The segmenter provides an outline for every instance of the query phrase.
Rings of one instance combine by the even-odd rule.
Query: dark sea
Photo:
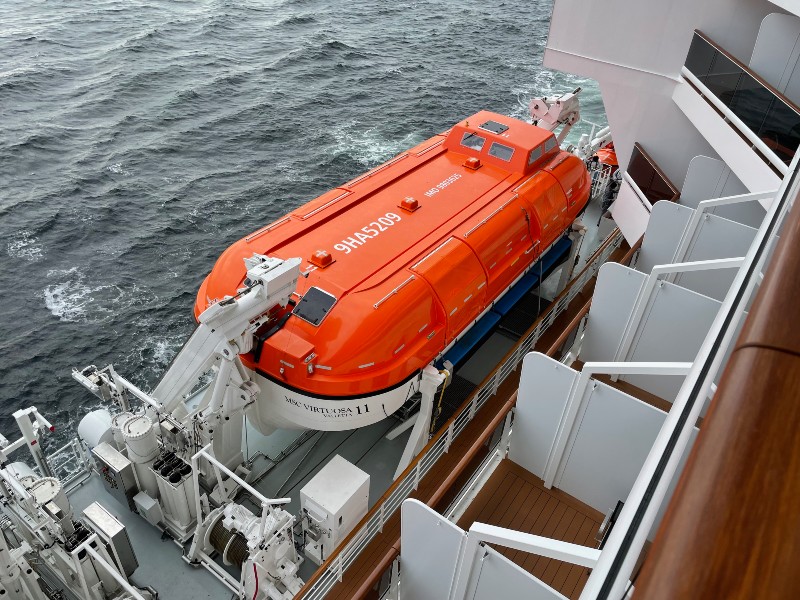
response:
[[[193,328],[192,309],[196,290],[227,245],[304,203],[484,108],[524,118],[530,96],[562,93],[583,85],[582,107],[585,120],[604,122],[600,95],[594,82],[545,70],[541,65],[552,2],[519,0],[500,2],[352,0],[346,3],[317,0],[279,1],[2,0],[0,10],[0,433],[18,438],[11,413],[34,404],[59,427],[53,444],[66,441],[83,412],[98,402],[70,377],[71,368],[114,363],[118,371],[149,390]]]

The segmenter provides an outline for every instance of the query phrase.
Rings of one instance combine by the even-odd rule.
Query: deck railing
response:
[[[51,453],[48,453],[47,460],[54,476],[58,478],[62,483],[64,487],[68,490],[76,483],[82,480],[90,474],[91,468],[87,454],[79,439],[73,438],[63,446]]]
[[[711,93],[721,106],[729,110],[735,118],[730,120],[739,128],[737,121],[750,131],[741,131],[772,163],[771,152],[778,161],[782,161],[785,173],[785,165],[789,163],[800,145],[800,109],[786,97],[749,68],[700,31],[696,29],[684,67],[705,90]]]
[[[400,506],[417,488],[421,479],[428,473],[440,457],[447,453],[452,443],[473,419],[478,411],[498,390],[501,384],[519,365],[524,357],[534,346],[543,334],[566,309],[574,298],[579,294],[622,242],[624,238],[617,228],[601,245],[588,260],[586,265],[538,319],[527,333],[506,356],[502,362],[465,402],[457,414],[432,438],[428,444],[367,514],[351,533],[314,574],[296,597],[306,600],[322,600],[334,586],[343,579],[344,572],[355,562],[361,552],[383,529],[386,522]]]

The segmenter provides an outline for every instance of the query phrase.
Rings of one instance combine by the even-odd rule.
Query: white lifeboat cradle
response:
[[[260,477],[242,452],[247,413],[264,401],[261,390],[238,356],[252,350],[255,334],[276,306],[286,307],[301,273],[299,257],[283,260],[256,254],[246,260],[246,287],[208,307],[199,317],[199,324],[151,394],[144,391],[116,372],[112,365],[74,370],[72,376],[110,407],[92,411],[80,422],[79,439],[70,443],[78,462],[74,469],[97,473],[108,492],[182,547],[185,562],[203,566],[240,598],[259,600],[292,598],[304,584],[298,573],[305,555],[319,565],[367,512],[369,477],[337,455],[328,465],[329,472],[301,492],[301,535],[295,530],[296,518],[285,509],[291,498],[267,498],[253,486]],[[11,527],[0,527],[0,587],[13,591],[9,598],[47,598],[38,591],[42,569],[30,570],[24,557],[33,551],[46,559],[53,584],[70,590],[75,597],[102,600],[150,600],[158,596],[152,589],[134,586],[129,579],[137,563],[124,526],[98,501],[83,511],[84,520],[75,520],[65,491],[74,480],[62,482],[55,478],[38,442],[43,431],[53,428],[33,407],[14,414],[23,437],[13,443],[0,438],[0,493],[4,497]],[[395,475],[402,472],[428,441],[436,395],[449,382],[451,364],[439,369],[430,364],[413,379],[413,389],[420,394],[419,411],[385,436],[389,440],[412,427]],[[559,144],[579,118],[578,89],[557,99],[537,98],[530,103],[534,122],[553,131],[560,126]],[[327,478],[353,480],[352,496],[332,507],[311,493]],[[568,284],[586,228],[578,219],[569,233],[573,243],[558,284],[558,291]],[[8,463],[7,454],[27,445],[39,474],[22,463]],[[580,156],[608,142],[603,132],[594,140],[582,139],[576,153]]]

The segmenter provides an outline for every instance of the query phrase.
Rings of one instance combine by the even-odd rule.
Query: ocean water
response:
[[[192,309],[196,290],[220,253],[232,242],[329,189],[386,160],[482,108],[524,117],[528,98],[582,89],[583,118],[602,123],[604,118],[598,90],[593,82],[543,69],[541,62],[551,10],[551,1],[507,0],[482,2],[353,0],[349,1],[111,0],[4,0],[0,5],[0,433],[17,438],[12,412],[34,404],[58,426],[55,442],[64,442],[82,413],[98,402],[70,377],[71,368],[114,363],[118,371],[149,390],[193,328]]]

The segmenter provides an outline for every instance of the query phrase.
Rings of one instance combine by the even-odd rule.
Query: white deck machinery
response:
[[[238,357],[252,348],[254,331],[274,319],[276,306],[285,307],[298,282],[300,259],[283,260],[256,255],[246,260],[247,284],[234,296],[217,301],[200,315],[197,329],[183,347],[151,395],[116,373],[111,364],[101,370],[91,365],[72,376],[112,408],[92,411],[81,422],[78,434],[90,451],[96,469],[109,492],[185,547],[184,560],[207,568],[240,598],[274,600],[292,598],[304,583],[296,574],[303,559],[297,553],[292,533],[295,518],[281,507],[290,499],[267,499],[247,483],[253,476],[244,462],[242,443],[246,409],[257,402],[260,392]]]
[[[553,132],[559,127],[563,127],[556,138],[560,146],[571,129],[580,119],[579,95],[581,87],[557,97],[539,97],[531,99],[529,108],[533,124]]]
[[[40,448],[40,433],[54,428],[35,408],[27,408],[13,413],[23,436],[13,442],[0,435],[0,496],[3,516],[0,520],[0,598],[15,600],[154,600],[158,597],[153,589],[136,587],[128,579],[138,565],[125,528],[97,501],[86,508],[81,517],[75,515],[62,483],[52,476],[48,463]],[[10,462],[9,455],[27,446],[32,456],[35,469],[23,462]]]
[[[528,106],[533,124],[554,132],[559,127],[563,128],[557,135],[558,144],[562,145],[572,127],[581,120],[579,95],[582,90],[580,87],[572,91],[556,97],[540,97],[532,98]],[[578,144],[571,150],[585,162],[599,149],[611,143],[610,127],[600,127],[593,124],[591,134],[582,134]]]

